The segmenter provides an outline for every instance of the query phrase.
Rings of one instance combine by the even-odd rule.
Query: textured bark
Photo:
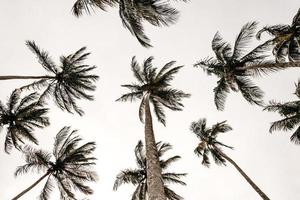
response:
[[[280,68],[287,68],[296,67],[300,67],[300,62],[286,62],[284,63],[279,63],[265,64],[251,65],[244,67],[240,67],[237,69],[244,70],[258,69],[267,68],[275,68],[273,69]]]
[[[5,80],[20,79],[40,79],[47,78],[51,79],[49,78],[55,78],[52,76],[14,76],[8,75],[10,76],[0,76],[0,80]]]
[[[150,97],[146,96],[145,105],[145,138],[146,150],[147,172],[147,182],[148,194],[149,200],[166,200],[162,178],[161,172],[162,172],[159,161],[158,153],[157,151],[155,139],[153,130],[152,119],[149,102],[149,98]]]
[[[41,181],[51,173],[49,172],[48,172],[45,174],[35,182],[29,187],[20,193],[11,200],[16,200],[18,199],[33,188],[34,187]]]
[[[232,164],[246,180],[252,187],[261,197],[262,199],[266,200],[270,200],[269,196],[268,198],[267,196],[248,176],[233,160],[224,153],[219,150],[218,151],[222,157]]]

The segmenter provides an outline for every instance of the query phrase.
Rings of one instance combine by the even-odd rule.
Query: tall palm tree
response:
[[[28,146],[24,148],[24,150],[26,164],[18,167],[15,173],[16,176],[32,171],[33,172],[44,172],[44,174],[34,183],[29,187],[13,198],[13,200],[18,199],[34,187],[44,179],[47,178],[46,182],[38,199],[44,200],[48,199],[53,188],[54,181],[56,181],[60,194],[60,199],[76,199],[75,196],[74,189],[79,191],[84,194],[89,195],[93,193],[93,191],[89,186],[85,185],[85,182],[90,181],[97,181],[97,173],[91,170],[91,166],[95,165],[96,158],[92,156],[92,154],[96,146],[95,142],[88,142],[78,147],[79,143],[82,139],[76,134],[76,130],[70,132],[70,127],[65,127],[60,130],[55,139],[54,146],[52,154],[42,150],[36,150]]]
[[[266,26],[259,31],[258,32],[256,36],[259,40],[261,38],[261,34],[265,32],[271,35],[273,38],[267,41],[272,43],[274,47],[272,52],[275,57],[277,62],[285,62],[287,59],[292,62],[299,61],[300,61],[300,8],[297,13],[294,17],[291,25],[281,24],[270,26]]]
[[[160,122],[165,125],[165,114],[163,108],[164,106],[172,110],[177,111],[182,110],[183,105],[181,102],[182,98],[188,97],[191,95],[184,93],[184,92],[170,87],[170,82],[173,80],[174,76],[182,66],[172,67],[176,61],[172,61],[164,65],[158,73],[157,68],[153,67],[152,64],[153,57],[150,57],[143,62],[142,69],[133,56],[131,67],[135,77],[139,83],[126,84],[121,86],[129,89],[130,92],[121,96],[117,101],[133,101],[139,99],[141,99],[139,110],[139,117],[142,122],[145,122],[145,140],[146,148],[147,170],[147,186],[149,193],[149,200],[166,200],[163,185],[158,153],[157,151],[155,139],[152,122],[152,118],[150,108],[150,102],[153,105],[155,114]]]
[[[268,70],[274,70],[277,68],[257,69],[244,69],[248,66],[267,64],[270,64],[264,60],[267,56],[262,53],[270,46],[266,43],[257,47],[245,55],[245,49],[249,44],[250,40],[253,38],[257,24],[256,22],[249,22],[243,26],[235,41],[233,49],[228,42],[224,42],[218,31],[215,35],[212,41],[212,48],[217,58],[209,57],[204,59],[193,65],[196,67],[201,67],[210,75],[214,74],[219,78],[217,85],[214,89],[214,101],[218,110],[223,110],[224,108],[227,95],[231,90],[235,92],[240,91],[245,99],[251,104],[263,105],[262,96],[263,98],[263,91],[250,80],[251,76],[262,71],[264,72]]]
[[[48,109],[42,107],[42,105],[37,103],[39,96],[37,93],[32,93],[28,95],[21,99],[20,94],[20,90],[14,90],[10,96],[8,101],[5,106],[0,100],[0,128],[6,127],[7,131],[6,136],[4,147],[6,153],[10,153],[13,146],[20,151],[21,145],[20,143],[24,144],[24,139],[28,140],[36,144],[39,144],[33,133],[35,127],[42,128],[49,125],[49,120],[47,116]]]
[[[146,21],[155,26],[168,26],[176,22],[178,15],[178,11],[170,6],[168,2],[160,0],[104,0],[77,0],[74,5],[72,10],[74,15],[78,17],[82,15],[84,11],[88,13],[95,8],[99,8],[105,10],[106,5],[113,6],[119,3],[119,14],[123,24],[137,39],[143,47],[151,47],[150,40],[145,34],[142,22]]]
[[[201,156],[202,158],[202,164],[207,167],[211,166],[210,165],[209,154],[211,154],[216,164],[221,165],[225,165],[226,161],[227,161],[233,165],[246,180],[261,197],[261,198],[265,200],[270,200],[266,195],[248,176],[231,158],[222,151],[221,147],[225,147],[233,149],[231,147],[226,145],[217,140],[218,133],[224,133],[229,131],[233,129],[224,121],[214,125],[210,128],[206,127],[206,118],[198,120],[192,123],[190,128],[193,133],[199,138],[200,142],[194,151],[196,155]]]
[[[136,169],[126,169],[121,171],[117,176],[114,185],[113,190],[117,190],[119,186],[125,183],[129,183],[137,186],[135,191],[132,196],[132,200],[146,200],[147,192],[147,184],[146,186],[147,178],[147,168],[146,157],[143,142],[139,141],[135,148],[135,153],[136,161],[138,168]],[[183,173],[175,173],[163,172],[162,177],[164,185],[164,189],[166,196],[167,200],[179,200],[183,198],[170,189],[166,183],[175,183],[183,185],[187,185],[179,179],[187,174]],[[165,152],[172,148],[170,144],[158,142],[156,145],[158,150],[158,154],[160,159],[160,166],[164,172],[170,164],[180,159],[180,156],[174,156],[169,158],[165,160],[161,158]]]
[[[96,68],[95,66],[89,66],[83,63],[90,53],[85,53],[86,47],[81,48],[76,52],[67,56],[60,56],[60,62],[61,62],[60,66],[55,65],[47,52],[42,50],[32,41],[26,41],[26,44],[29,48],[37,57],[39,62],[47,72],[51,73],[53,75],[37,76],[0,76],[0,80],[21,79],[37,79],[39,80],[32,83],[21,88],[21,90],[28,89],[38,89],[45,88],[39,99],[43,101],[46,97],[51,96],[53,97],[55,102],[61,110],[65,110],[72,113],[72,110],[76,111],[80,116],[84,113],[77,105],[75,99],[82,99],[93,100],[93,96],[88,94],[87,95],[87,91],[94,91],[96,87],[93,83],[98,79],[98,75],[89,74],[92,70]]]
[[[295,131],[290,138],[290,140],[296,144],[300,144],[300,100],[297,101],[293,101],[284,103],[278,103],[274,101],[270,101],[270,104],[266,106],[264,110],[275,112],[277,112],[284,118],[282,119],[274,122],[273,121],[269,130],[270,133],[277,130],[289,131],[293,129],[297,126],[299,127]],[[300,79],[296,85],[296,89],[295,93],[299,99],[300,99]]]

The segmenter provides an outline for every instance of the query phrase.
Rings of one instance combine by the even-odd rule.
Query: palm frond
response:
[[[212,148],[211,150],[210,148],[210,152],[216,164],[219,165],[227,165],[225,164],[226,162],[226,161],[218,151]]]
[[[279,25],[267,26],[263,27],[262,29],[257,32],[256,37],[259,41],[260,40],[262,33],[266,32],[267,33],[272,36],[274,36],[279,33],[283,31],[286,31],[289,27],[288,25],[278,24]]]
[[[43,50],[40,50],[40,49],[36,44],[34,41],[29,41],[29,39],[26,43],[27,47],[36,55],[39,62],[46,70],[55,74],[58,73],[58,70],[56,66],[52,60],[47,52]]]
[[[181,157],[179,156],[175,156],[171,157],[165,160],[161,160],[160,163],[162,169],[164,169],[168,168],[171,163],[178,161]]]
[[[155,57],[152,56],[148,57],[148,58],[144,60],[142,68],[146,83],[148,83],[153,82],[154,78],[156,75],[156,68],[153,67],[152,62],[154,58]]]
[[[10,96],[8,102],[7,101],[7,106],[10,111],[14,111],[16,107],[18,102],[19,102],[20,96],[20,90],[16,89],[15,89]]]
[[[166,186],[164,186],[164,190],[167,198],[169,200],[182,200],[183,198],[177,194],[172,190]]]
[[[132,59],[131,64],[131,69],[134,74],[135,78],[142,84],[145,84],[146,82],[145,77],[137,61],[135,55]]]
[[[206,123],[206,118],[201,118],[203,119],[200,119],[197,121],[192,122],[190,128],[191,131],[196,134],[196,136],[200,138],[200,140],[202,136],[206,136],[206,132],[207,130],[206,125],[207,121]]]
[[[242,28],[240,32],[235,41],[235,44],[233,49],[233,53],[231,59],[233,61],[238,60],[241,58],[245,51],[245,48],[248,47],[250,41],[254,35],[255,34],[255,30],[257,26],[258,23],[256,22],[247,22]]]
[[[210,163],[209,156],[210,151],[206,148],[203,150],[203,153],[198,155],[199,157],[199,155],[202,156],[202,163],[200,163],[206,167],[210,167]],[[195,152],[196,154],[196,151]]]
[[[168,26],[175,23],[177,21],[178,17],[178,11],[170,6],[166,1],[160,1],[162,0],[156,1],[151,0],[146,2],[144,1],[137,1],[135,6],[139,12],[140,16],[151,24],[155,26]]]
[[[173,80],[174,79],[174,75],[184,66],[179,66],[175,67],[169,70],[164,72],[164,73],[159,75],[159,73],[156,77],[154,82],[155,82],[161,85],[165,86],[169,86],[169,82]]]
[[[130,200],[146,200],[146,195],[147,189],[146,189],[147,187],[145,183],[140,183],[136,188],[136,189],[133,194],[132,197],[132,199]]]
[[[185,185],[187,184],[179,179],[187,175],[186,173],[162,173],[162,177],[165,184],[168,183],[174,183],[184,185]]]
[[[68,127],[66,126],[64,127],[57,133],[54,141],[53,150],[53,154],[57,160],[60,156],[60,153],[59,155],[60,150],[65,143],[66,140],[67,142],[72,135],[68,133],[70,132],[71,127]]]
[[[134,185],[138,185],[140,181],[140,177],[141,175],[139,170],[133,170],[127,169],[122,171],[118,174],[114,183],[113,190],[117,190],[119,186],[126,183],[130,183]]]
[[[135,36],[142,46],[147,47],[147,48],[152,47],[150,43],[150,39],[145,35],[144,30],[144,29],[141,23],[141,19],[138,18],[138,14],[134,12],[136,11],[134,9],[126,0],[120,0],[119,3],[119,14],[123,24],[125,28],[126,28]]]
[[[228,121],[222,121],[224,122],[220,122],[212,126],[211,132],[210,135],[213,136],[217,136],[217,134],[222,133],[228,132],[228,131],[232,130],[232,127],[229,125],[225,123]]]
[[[238,76],[240,77],[235,77],[235,80],[244,98],[251,104],[255,104],[261,106],[263,106],[263,102],[262,100],[264,92],[257,86],[255,86],[249,78]]]
[[[80,17],[84,12],[87,14],[91,14],[91,11],[94,11],[94,9],[98,8],[105,11],[107,4],[108,6],[112,6],[117,2],[114,0],[76,0],[76,1],[73,6],[72,9],[73,14],[77,17]]]
[[[115,101],[129,101],[131,102],[136,100],[137,99],[141,99],[142,95],[142,92],[140,91],[136,92],[133,92],[125,94],[124,94],[119,98]]]
[[[144,146],[141,140],[139,140],[137,146],[136,144],[135,151],[134,149],[137,164],[139,168],[141,168],[145,169],[146,167],[146,161],[145,152],[143,150]]]
[[[76,200],[75,195],[71,190],[71,186],[67,179],[58,176],[57,178],[56,176],[56,180],[60,193],[60,197],[61,199]]]
[[[158,121],[162,123],[165,127],[166,125],[166,123],[165,118],[166,118],[163,108],[163,104],[156,100],[157,99],[151,98],[151,101],[153,105],[155,114],[156,114]]]
[[[230,45],[231,44],[226,43],[223,39],[219,33],[218,31],[214,36],[213,40],[212,41],[212,48],[215,53],[216,56],[219,62],[224,63],[228,62],[230,59],[232,55],[232,49]]]
[[[271,49],[272,42],[268,41],[264,43],[260,45],[259,45],[256,47],[251,51],[245,55],[241,58],[240,57],[241,62],[246,64],[249,65],[255,64],[260,62],[265,61],[263,60],[269,56],[264,53],[268,51]]]
[[[70,178],[72,185],[73,188],[77,190],[86,195],[90,195],[93,194],[93,190],[88,186],[83,184],[80,180],[81,179],[71,178]]]
[[[171,61],[167,63],[161,68],[161,71],[160,69],[156,76],[156,80],[158,80],[161,76],[165,74],[166,71],[170,69],[170,67],[171,67],[177,62],[175,61]]]
[[[10,131],[8,132],[7,133],[5,139],[4,147],[4,151],[9,154],[11,151],[14,145],[12,136]]]
[[[222,78],[217,82],[217,86],[214,89],[214,101],[216,106],[218,110],[224,110],[226,98],[227,97],[227,93],[229,93],[229,87],[225,79],[226,78]]]
[[[48,200],[50,198],[50,194],[52,191],[54,187],[53,185],[53,181],[51,175],[49,175],[45,184],[39,197],[40,200]]]
[[[290,138],[291,141],[295,144],[299,145],[300,143],[300,127],[298,127],[295,132],[294,132]]]
[[[149,101],[149,99],[148,95],[146,96],[144,96],[141,101],[139,108],[139,118],[142,123],[144,123],[144,116],[145,110],[145,106],[147,102],[145,101]]]
[[[264,110],[275,112],[277,112],[282,116],[292,116],[298,113],[299,111],[300,102],[298,101],[293,101],[285,103],[279,103],[275,101],[271,101],[270,100],[269,105],[265,106]]]
[[[37,150],[27,145],[22,148],[22,152],[24,153],[25,157],[26,164],[18,167],[15,172],[15,176],[21,175],[30,172],[34,172],[38,173],[42,171],[47,171],[49,168],[49,164],[51,156],[52,155],[48,152],[41,150]]]
[[[299,8],[296,14],[293,19],[292,24],[292,26],[299,26],[300,24],[300,10]]]
[[[300,119],[300,117],[296,115],[297,116],[288,117],[281,120],[276,121],[271,123],[271,128],[270,126],[269,132],[271,133],[276,130],[281,130],[285,131],[293,129],[298,123],[299,125]]]

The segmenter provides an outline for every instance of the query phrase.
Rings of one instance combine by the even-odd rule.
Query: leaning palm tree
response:
[[[300,61],[300,8],[297,13],[294,17],[291,25],[282,24],[270,26],[266,26],[259,31],[256,36],[259,40],[261,38],[261,34],[265,32],[271,35],[272,39],[266,41],[272,43],[274,47],[272,52],[275,57],[277,62],[285,62],[287,59],[292,62],[299,61]]]
[[[290,140],[296,144],[300,144],[300,100],[297,101],[293,101],[284,103],[279,103],[274,101],[270,101],[270,104],[266,106],[264,110],[275,112],[278,112],[283,118],[283,119],[273,122],[272,123],[270,128],[269,131],[271,133],[274,131],[279,130],[288,131],[293,130],[297,125],[298,127],[295,132],[294,132],[290,138]],[[299,99],[300,99],[300,79],[296,85],[296,89],[295,93]]]
[[[272,67],[265,69],[255,68],[246,69],[246,67],[271,63],[265,61],[267,56],[262,53],[270,46],[266,43],[257,47],[248,53],[244,55],[245,49],[249,44],[251,38],[253,38],[257,24],[256,22],[251,22],[244,25],[241,30],[235,41],[234,48],[231,48],[230,43],[224,42],[218,31],[215,35],[212,41],[212,48],[216,56],[216,58],[211,57],[203,59],[194,65],[196,67],[200,66],[210,75],[214,74],[219,78],[217,85],[214,89],[214,101],[218,110],[223,110],[224,108],[227,95],[231,90],[235,92],[240,91],[245,99],[251,104],[263,105],[262,96],[263,98],[263,91],[258,86],[254,85],[250,78],[255,73],[264,72],[268,70],[275,70],[276,68]]]
[[[12,146],[19,150],[21,149],[21,144],[24,144],[24,139],[28,140],[38,145],[38,141],[35,137],[33,132],[35,128],[43,128],[49,125],[49,120],[47,116],[48,109],[42,107],[42,104],[38,104],[37,101],[40,96],[36,93],[32,93],[28,95],[21,99],[20,90],[14,90],[10,96],[8,101],[5,106],[0,100],[0,128],[6,127],[7,132],[4,147],[5,153],[10,153]]]
[[[122,172],[117,175],[114,185],[113,190],[117,190],[120,185],[127,183],[134,184],[132,185],[137,186],[135,191],[132,196],[132,200],[146,200],[148,191],[147,190],[147,184],[146,186],[147,178],[147,168],[146,157],[144,147],[142,141],[139,141],[135,149],[135,153],[136,161],[138,168],[136,169],[128,169],[122,170]],[[164,185],[164,189],[166,196],[167,200],[179,200],[183,198],[170,189],[166,183],[175,183],[183,185],[187,185],[179,179],[187,174],[183,173],[174,173],[164,172],[170,164],[180,159],[180,156],[174,156],[169,158],[165,160],[161,158],[165,152],[172,148],[170,144],[158,142],[156,145],[158,150],[158,154],[160,159],[160,165],[163,171],[162,176],[163,181]]]
[[[40,101],[42,101],[49,96],[53,97],[55,102],[58,106],[58,107],[71,113],[72,113],[72,109],[80,115],[84,112],[78,107],[76,103],[76,99],[82,99],[93,100],[93,96],[86,93],[89,91],[94,91],[96,87],[93,83],[98,79],[98,75],[88,74],[97,67],[93,66],[89,66],[82,63],[87,57],[90,53],[85,53],[86,48],[84,47],[80,49],[76,52],[67,56],[61,56],[60,59],[61,64],[58,66],[54,63],[47,52],[39,49],[39,47],[32,41],[27,41],[26,44],[29,48],[37,57],[39,62],[47,72],[51,73],[51,75],[37,76],[0,76],[0,80],[21,79],[39,79],[36,81],[20,88],[21,90],[28,89],[37,89],[46,88],[43,92],[40,97]]]
[[[225,165],[226,161],[227,161],[233,165],[246,180],[261,197],[261,198],[265,200],[270,200],[266,195],[248,176],[229,156],[225,154],[221,148],[222,147],[233,148],[218,141],[217,137],[219,133],[224,133],[229,131],[233,129],[224,121],[214,125],[210,128],[206,127],[206,118],[193,122],[192,123],[190,129],[200,140],[199,144],[194,151],[196,155],[202,157],[202,164],[207,167],[211,166],[210,165],[209,154],[212,156],[216,164],[221,165]]]
[[[130,89],[130,92],[121,96],[117,101],[133,101],[139,99],[141,99],[139,110],[139,118],[143,123],[145,117],[145,140],[146,148],[147,170],[147,186],[149,193],[149,200],[158,200],[156,199],[164,200],[166,199],[162,180],[161,170],[155,139],[152,122],[152,118],[150,108],[150,102],[153,105],[155,114],[160,122],[165,125],[165,114],[163,108],[164,106],[172,110],[177,111],[182,110],[183,105],[181,102],[182,98],[188,97],[191,95],[184,93],[184,92],[170,87],[170,82],[173,80],[174,76],[182,66],[172,67],[175,61],[168,62],[158,73],[156,68],[152,66],[153,57],[150,57],[143,62],[142,69],[133,56],[131,67],[135,77],[139,83],[134,83],[121,86]]]
[[[75,130],[71,132],[69,127],[65,127],[60,130],[55,139],[52,155],[48,152],[41,150],[36,150],[28,146],[23,149],[25,156],[26,164],[18,167],[15,173],[16,176],[32,171],[33,172],[44,172],[44,174],[34,183],[15,197],[12,199],[14,200],[18,199],[34,187],[44,179],[47,178],[46,182],[38,199],[45,200],[49,199],[53,186],[55,180],[60,193],[60,199],[76,199],[75,196],[74,189],[79,191],[84,194],[89,195],[93,193],[93,191],[89,186],[85,185],[85,182],[90,181],[97,181],[97,173],[91,170],[91,166],[95,165],[96,158],[91,155],[95,149],[96,145],[94,142],[88,142],[78,147],[79,143],[82,139],[77,135]]]
[[[137,39],[143,47],[151,47],[149,38],[145,35],[144,30],[142,23],[144,20],[155,26],[168,26],[176,22],[178,15],[178,11],[170,6],[168,2],[160,0],[146,0],[148,1],[140,0],[77,0],[74,5],[72,10],[74,15],[78,17],[82,15],[84,11],[87,13],[96,8],[99,8],[103,10],[108,6],[113,6],[119,3],[119,14],[123,24]]]

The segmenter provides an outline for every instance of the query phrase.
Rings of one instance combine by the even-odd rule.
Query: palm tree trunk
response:
[[[0,76],[0,80],[5,80],[20,79],[38,79],[49,78],[47,79],[51,78],[55,78],[52,76],[13,76],[10,75],[6,76]]]
[[[166,200],[162,178],[162,174],[161,176],[162,171],[160,166],[158,154],[156,146],[155,138],[153,130],[152,120],[149,102],[149,97],[147,94],[145,101],[145,142],[146,146],[147,176],[147,182],[148,194],[149,200]]]
[[[252,187],[261,197],[262,199],[266,200],[270,200],[269,196],[268,198],[267,196],[248,176],[233,160],[224,153],[216,148],[217,150],[223,158],[224,158],[234,166],[246,180]]]
[[[238,69],[240,70],[244,70],[259,69],[266,68],[281,69],[295,67],[300,67],[300,62],[285,62],[283,63],[277,63],[263,64],[251,65],[243,67],[239,67]]]
[[[49,172],[48,172],[41,177],[34,183],[29,187],[20,193],[11,200],[16,200],[18,199],[33,188],[34,187],[41,181],[51,173]]]

